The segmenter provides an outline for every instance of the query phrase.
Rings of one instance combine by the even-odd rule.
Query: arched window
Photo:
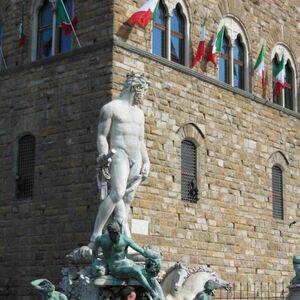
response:
[[[273,213],[273,217],[279,219],[283,219],[284,217],[283,204],[283,180],[282,171],[280,167],[276,165],[272,167],[272,199]]]
[[[184,64],[184,59],[185,55],[184,50],[184,31],[185,33],[184,24],[184,19],[182,13],[181,13],[179,5],[177,5],[175,9],[174,9],[172,13],[171,24],[171,60],[178,63],[183,64]]]
[[[161,2],[159,2],[159,6],[157,7],[153,21],[152,38],[152,53],[158,55],[162,57],[166,57],[166,12],[164,7]]]
[[[65,35],[62,29],[56,20],[57,20],[57,12],[53,8],[51,1],[42,1],[40,6],[38,7],[37,12],[36,20],[34,22],[36,25],[36,34],[33,35],[33,42],[37,44],[32,48],[36,49],[36,54],[35,59],[41,59],[49,57],[59,53],[63,53],[71,50],[72,46],[72,34]],[[73,0],[64,0],[64,5],[71,19],[73,14]]]
[[[293,71],[290,61],[288,60],[285,66],[286,79],[286,83],[284,91],[284,93],[285,107],[291,110],[293,110],[294,105],[293,104],[293,76],[294,78]]]
[[[276,95],[275,90],[276,80],[276,76],[279,65],[279,60],[277,55],[276,54],[272,61],[272,82],[273,98],[273,102],[278,104],[281,105],[282,100],[280,95]]]
[[[181,196],[182,200],[185,200],[193,202],[198,202],[197,174],[197,156],[196,147],[194,143],[188,140],[183,140],[181,143]]]
[[[21,198],[32,197],[34,190],[34,177],[35,155],[35,137],[31,135],[26,135],[19,139],[18,146],[17,177],[17,196]]]
[[[222,44],[222,46],[219,58],[219,80],[221,81],[229,84],[230,83],[229,78],[230,78],[229,63],[229,55],[230,43],[228,38],[224,32],[224,34]]]
[[[282,106],[288,109],[297,111],[296,103],[297,87],[297,71],[296,67],[295,58],[290,50],[287,45],[278,42],[272,50],[271,56],[272,58],[273,87],[273,102]],[[279,95],[276,95],[275,90],[276,76],[277,72],[280,62],[284,58],[285,83],[285,87],[281,90]]]
[[[219,56],[219,80],[229,84],[234,87],[249,91],[249,44],[245,29],[243,27],[239,21],[237,17],[229,16],[225,16],[221,21],[219,25],[219,30],[225,25],[225,30],[223,38],[223,46],[221,52]]]
[[[244,47],[241,41],[240,35],[239,34],[237,38],[234,42],[233,49],[233,86],[244,90]]]

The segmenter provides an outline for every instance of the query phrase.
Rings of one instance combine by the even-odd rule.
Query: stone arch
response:
[[[201,129],[194,123],[186,123],[180,127],[177,132],[177,135],[181,141],[184,139],[189,139],[195,143],[197,147],[201,146],[204,142],[205,136]]]
[[[253,19],[251,16],[251,14],[247,13],[247,9],[245,8],[245,4],[238,0],[221,0],[220,2],[219,0],[218,8],[212,12],[212,19],[213,17],[215,23],[219,25],[221,19],[225,17],[231,17],[235,19],[241,26],[242,27],[247,38],[248,45],[247,46],[249,50],[251,53],[251,49],[252,43],[249,42],[248,36],[255,36],[253,35],[249,34],[253,32],[253,28],[252,23],[253,23]]]
[[[297,62],[296,57],[300,57],[300,48],[298,47],[294,37],[293,36],[287,29],[280,30],[280,28],[278,27],[272,27],[270,33],[267,38],[267,45],[269,45],[270,49],[273,49],[276,45],[280,44],[285,46],[293,56],[295,62]]]
[[[192,17],[191,8],[188,1],[182,0],[170,0],[167,5],[168,7],[170,17],[172,14],[173,9],[179,4],[180,7],[184,16],[186,19],[185,21],[188,23],[192,23]]]
[[[280,151],[275,151],[277,152],[272,153],[269,158],[268,160],[269,164],[270,169],[271,168],[275,165],[280,167],[283,172],[287,170],[289,165],[289,161],[288,160],[284,154],[284,153]]]
[[[296,77],[298,77],[298,73],[296,65],[296,58],[292,50],[286,43],[282,42],[277,42],[272,49],[271,54],[271,61],[275,55],[278,55],[279,61],[284,54],[285,59],[290,61],[292,67],[295,73]]]

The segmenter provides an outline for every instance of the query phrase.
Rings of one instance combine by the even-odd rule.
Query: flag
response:
[[[265,67],[264,65],[265,49],[263,45],[262,47],[258,57],[254,67],[255,72],[257,73],[260,78],[261,76],[262,89],[263,93],[265,89]]]
[[[64,3],[62,1],[64,0],[57,0],[57,22],[61,24],[62,29],[65,35],[68,35],[72,33],[73,29],[74,28],[75,28],[78,22],[78,20],[76,16],[71,20],[66,10]]]
[[[22,12],[21,21],[18,28],[19,45],[19,47],[23,47],[25,43],[27,38],[24,32],[24,1],[22,4]]]
[[[208,63],[209,61],[213,63],[216,67],[217,63],[217,52],[220,52],[222,47],[223,36],[224,34],[225,28],[224,24],[218,33],[217,36],[217,37],[213,43],[210,49],[208,54],[207,55],[207,59]]]
[[[143,5],[129,18],[128,23],[133,26],[134,25],[138,25],[145,28],[146,27],[155,11],[159,1],[157,0],[149,0]]]
[[[201,27],[200,34],[200,38],[197,51],[192,63],[192,67],[194,67],[201,59],[205,52],[205,47],[206,29],[206,23],[207,17],[205,14],[204,20]]]
[[[279,95],[281,90],[285,88],[285,67],[284,58],[282,55],[282,58],[280,62],[275,75],[276,79],[275,88],[275,93],[277,96]]]
[[[24,33],[24,26],[22,21],[19,25],[19,30],[18,28],[19,36],[19,47],[23,47],[25,45],[27,37],[26,36]]]

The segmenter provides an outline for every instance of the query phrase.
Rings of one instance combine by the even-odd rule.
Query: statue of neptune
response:
[[[132,73],[127,75],[127,79],[119,98],[103,106],[100,112],[100,119],[98,125],[97,146],[99,154],[98,159],[99,164],[108,158],[110,150],[113,153],[109,167],[111,177],[110,192],[100,204],[96,218],[92,235],[90,241],[89,248],[93,248],[94,242],[97,236],[102,235],[103,228],[113,213],[114,220],[123,225],[124,232],[127,236],[131,236],[128,224],[128,216],[131,204],[138,186],[149,174],[150,164],[144,140],[144,116],[143,112],[139,107],[144,97],[144,93],[148,88],[148,83],[144,76]]]

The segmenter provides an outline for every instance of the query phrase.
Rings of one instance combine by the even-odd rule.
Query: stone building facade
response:
[[[72,50],[43,59],[36,59],[34,53],[34,14],[44,1],[27,1],[24,11],[24,31],[28,38],[23,48],[18,46],[17,28],[21,19],[22,1],[1,0],[0,15],[2,27],[2,46],[7,68],[1,63],[0,82],[0,175],[1,196],[0,201],[0,299],[35,299],[29,283],[34,278],[45,277],[57,284],[61,278],[60,269],[66,264],[65,255],[79,245],[87,243],[93,224],[98,205],[95,181],[96,136],[99,108],[119,95],[126,73],[133,71],[146,74],[152,83],[144,103],[146,143],[151,163],[150,176],[139,189],[131,211],[132,218],[147,221],[149,225],[148,235],[134,234],[134,239],[140,243],[159,245],[164,255],[164,269],[180,259],[189,265],[208,264],[229,282],[289,281],[293,274],[291,261],[294,254],[300,252],[299,224],[300,208],[300,110],[298,73],[300,69],[300,7],[297,1],[256,1],[248,0],[196,1],[172,0],[163,2],[169,20],[172,16],[172,11],[178,3],[185,22],[185,55],[183,65],[171,60],[171,45],[167,43],[166,58],[152,54],[152,22],[145,29],[126,25],[127,18],[141,5],[141,1],[117,1],[75,0],[73,10],[79,21],[76,31],[83,48],[78,47],[74,38]],[[204,14],[207,14],[207,42],[224,23],[230,39],[230,20],[239,25],[247,51],[246,83],[244,90],[218,80],[218,69],[209,63],[191,68],[191,61],[197,46],[200,26]],[[272,81],[272,60],[278,48],[278,55],[289,55],[293,72],[293,108],[289,109],[273,102]],[[19,139],[26,134],[35,136],[34,196],[19,198],[17,188]],[[197,175],[198,201],[194,203],[181,200],[181,142],[186,139],[192,141],[197,149]],[[283,183],[283,218],[274,218],[272,202],[272,169],[275,165],[281,167]],[[259,78],[251,71],[263,43],[266,47],[265,63],[268,81],[263,98]]]

